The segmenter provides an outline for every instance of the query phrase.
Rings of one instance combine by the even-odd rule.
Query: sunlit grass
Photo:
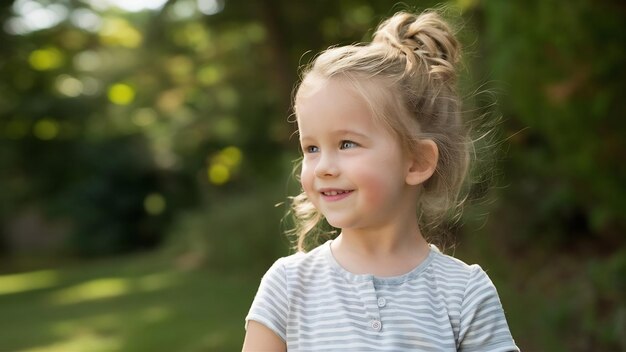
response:
[[[101,279],[91,280],[84,283],[61,290],[51,295],[51,302],[54,304],[70,304],[99,299],[114,297],[130,293],[131,285],[128,279],[114,278]]]
[[[43,270],[41,271],[37,271],[25,273],[6,275],[0,276],[0,295],[15,293],[51,287],[57,284],[59,280],[58,273],[54,270]]]
[[[150,255],[136,257],[85,263],[62,269],[0,276],[0,351],[37,352],[112,351],[131,352],[188,351],[227,351],[240,349],[244,333],[243,320],[258,284],[258,276],[248,280],[199,269],[181,272],[174,264]]]
[[[119,338],[108,336],[101,336],[89,331],[84,331],[67,340],[47,346],[28,348],[19,352],[57,352],[80,351],[102,352],[109,351],[115,351],[121,346]]]

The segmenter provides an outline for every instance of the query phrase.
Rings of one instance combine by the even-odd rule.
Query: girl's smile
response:
[[[323,201],[332,202],[341,200],[351,195],[354,190],[345,190],[337,189],[323,188],[325,189],[320,189],[319,192],[322,196]]]

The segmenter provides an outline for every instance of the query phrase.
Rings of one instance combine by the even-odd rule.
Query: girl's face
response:
[[[302,150],[304,155],[301,173],[301,183],[309,199],[333,227],[345,229],[349,228],[356,229],[380,227],[390,223],[397,214],[399,209],[413,209],[410,205],[416,202],[414,192],[407,192],[411,186],[406,182],[407,172],[410,166],[402,151],[397,137],[393,136],[387,128],[375,122],[367,103],[350,89],[347,84],[339,80],[316,81],[297,97],[296,112]]]

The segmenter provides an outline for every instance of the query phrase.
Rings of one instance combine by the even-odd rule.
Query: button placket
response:
[[[367,281],[360,284],[358,291],[364,305],[367,313],[370,319],[368,323],[370,329],[378,332],[382,330],[382,325],[378,303],[378,297],[374,283],[374,277],[372,276]]]

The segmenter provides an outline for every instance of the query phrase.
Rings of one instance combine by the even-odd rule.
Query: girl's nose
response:
[[[322,153],[318,162],[315,168],[315,175],[318,177],[325,177],[334,176],[338,175],[339,171],[335,158],[331,155]]]

